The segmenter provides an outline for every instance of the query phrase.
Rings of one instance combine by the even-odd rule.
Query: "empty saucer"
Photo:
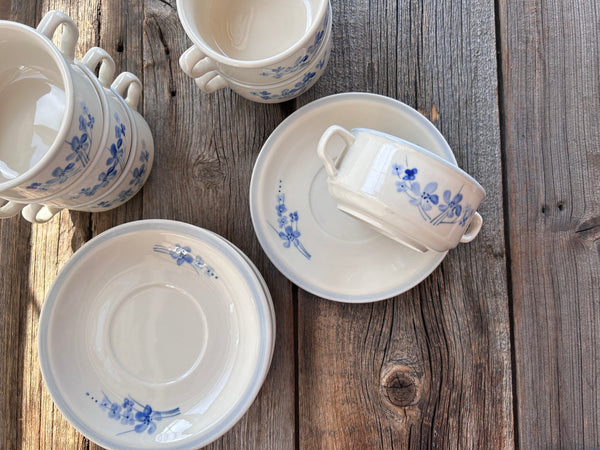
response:
[[[94,238],[77,251],[61,270],[43,303],[39,331],[39,358],[44,380],[57,406],[72,425],[92,441],[109,448],[195,448],[208,444],[230,429],[247,410],[258,393],[270,365],[274,341],[274,319],[270,295],[260,275],[241,252],[220,236],[192,225],[167,220],[145,220],[117,226]]]
[[[327,175],[317,154],[317,144],[324,131],[331,125],[337,124],[348,129],[360,127],[375,129],[411,141],[456,165],[455,157],[442,135],[432,123],[414,109],[396,100],[379,95],[364,93],[342,93],[319,99],[297,110],[279,125],[266,141],[255,164],[250,187],[250,207],[253,224],[260,243],[273,264],[289,279],[303,289],[323,298],[345,302],[365,302],[385,299],[404,292],[418,284],[438,266],[447,253],[418,253],[379,234],[361,222],[339,211],[327,188]]]

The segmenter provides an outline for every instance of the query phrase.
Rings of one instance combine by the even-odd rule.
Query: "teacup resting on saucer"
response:
[[[402,139],[377,131],[358,127],[351,132],[334,124],[323,133],[318,145],[318,155],[322,160],[328,175],[328,189],[337,204],[338,209],[368,224],[381,233],[420,252],[431,250],[443,252],[455,247],[461,242],[469,242],[475,238],[482,225],[482,218],[476,211],[485,196],[485,191],[478,182],[462,170],[423,148]],[[343,143],[343,147],[336,146],[336,142]],[[337,151],[339,156],[332,157]]]

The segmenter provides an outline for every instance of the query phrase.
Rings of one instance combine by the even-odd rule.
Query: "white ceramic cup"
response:
[[[25,204],[58,192],[71,184],[93,159],[101,142],[104,120],[101,101],[93,84],[74,60],[75,47],[78,39],[78,29],[69,17],[57,11],[50,11],[35,30],[25,25],[8,21],[0,21],[0,95],[2,99],[0,106],[0,197],[10,201],[0,209],[0,218],[9,217],[18,213]],[[64,31],[58,49],[51,40],[59,25],[64,25]]]
[[[443,252],[455,247],[460,242],[469,242],[475,238],[482,225],[482,219],[477,209],[485,197],[485,191],[478,182],[462,170],[425,149],[405,140],[373,130],[357,128],[351,132],[334,124],[323,133],[318,145],[318,155],[322,160],[328,175],[328,188],[339,209],[368,224],[381,233],[420,252],[431,250]]]
[[[185,73],[196,80],[196,84],[207,94],[228,86],[239,93],[245,89],[239,86],[253,87],[257,90],[282,83],[289,79],[300,78],[311,70],[315,59],[322,58],[321,48],[331,43],[331,9],[329,0],[289,0],[285,2],[277,0],[209,0],[200,2],[192,0],[177,0],[177,7],[180,20],[184,29],[194,45],[181,56],[180,65]],[[284,101],[299,95],[299,90],[277,101]],[[249,99],[260,102],[265,102],[258,96]],[[315,82],[324,70],[315,73]]]
[[[142,91],[141,83],[137,77],[131,73],[125,71],[115,79],[110,88],[105,88],[109,98],[121,104],[129,126],[127,130],[129,145],[131,149],[128,153],[126,164],[119,172],[118,177],[111,178],[110,182],[101,195],[96,195],[81,197],[84,201],[68,208],[72,210],[91,212],[97,212],[109,210],[118,207],[130,199],[141,189],[148,177],[153,162],[154,148],[152,134],[144,118],[136,110]],[[36,204],[27,205],[22,212],[24,218],[32,223],[45,223],[64,208],[59,200],[44,205]],[[114,158],[112,149],[107,157]],[[107,82],[106,78],[103,83]]]
[[[132,151],[126,167],[116,184],[106,194],[92,202],[73,208],[78,211],[97,212],[106,211],[117,207],[127,202],[139,192],[149,177],[154,158],[154,145],[152,133],[146,121],[137,111],[139,95],[136,95],[136,90],[131,88],[137,84],[132,84],[132,80],[139,80],[132,74],[126,71],[118,76],[113,84],[113,90],[122,97],[129,107],[128,110],[132,124]],[[127,96],[123,95],[128,88]]]
[[[277,103],[289,100],[298,96],[310,89],[320,78],[326,67],[330,56],[331,48],[331,29],[329,29],[325,39],[324,44],[315,55],[310,65],[293,77],[271,85],[261,86],[255,86],[247,85],[229,80],[229,87],[242,97],[252,101],[264,103]]]

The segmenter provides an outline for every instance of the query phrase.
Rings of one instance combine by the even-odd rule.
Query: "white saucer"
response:
[[[39,330],[39,356],[43,377],[55,403],[72,425],[94,442],[109,448],[195,448],[208,444],[229,430],[247,410],[258,393],[270,365],[274,342],[274,317],[270,296],[262,278],[240,251],[218,235],[191,225],[166,220],[146,220],[126,224],[113,228],[93,239],[76,252],[59,273],[43,304]]]
[[[349,129],[360,127],[382,131],[413,142],[456,164],[455,156],[438,129],[422,115],[405,104],[387,97],[365,93],[342,93],[319,99],[299,109],[280,124],[266,141],[255,164],[250,187],[250,210],[255,231],[264,250],[275,266],[289,279],[303,289],[318,296],[337,301],[358,303],[385,299],[409,290],[430,274],[440,263],[447,253],[419,253],[378,234],[366,225],[338,211],[327,189],[326,174],[316,150],[319,138],[330,125],[337,124]]]

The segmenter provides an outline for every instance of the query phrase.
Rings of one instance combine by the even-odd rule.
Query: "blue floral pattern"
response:
[[[133,169],[131,172],[131,178],[129,182],[130,187],[127,188],[120,191],[115,198],[109,201],[107,200],[97,203],[92,209],[103,208],[108,208],[123,203],[127,201],[136,194],[143,184],[149,169],[148,165],[150,157],[150,153],[145,149],[146,145],[144,140],[142,140],[142,147],[143,149],[138,160],[141,164]]]
[[[272,78],[277,80],[281,78],[285,75],[294,73],[300,70],[309,64],[312,56],[317,52],[321,45],[326,32],[326,30],[329,20],[329,14],[326,14],[323,24],[319,32],[315,36],[313,43],[308,47],[304,55],[298,57],[292,65],[288,66],[279,66],[275,68],[271,68],[259,74],[264,77]]]
[[[282,192],[282,181],[280,180],[278,192],[276,197],[277,201],[275,208],[277,215],[277,228],[270,224],[271,228],[275,231],[283,242],[283,246],[286,248],[290,248],[292,244],[303,256],[310,260],[311,259],[311,255],[304,247],[299,239],[301,234],[298,228],[299,216],[297,211],[289,212],[285,203],[285,193]]]
[[[185,264],[190,265],[198,274],[202,273],[210,278],[218,279],[219,277],[215,273],[214,269],[210,265],[206,264],[202,257],[198,255],[193,255],[190,247],[177,244],[173,246],[168,246],[157,244],[153,247],[154,252],[167,254],[173,258],[178,266]]]
[[[316,76],[318,71],[322,69],[325,63],[328,54],[327,50],[322,58],[315,67],[317,71],[312,71],[305,74],[301,81],[296,83],[293,88],[287,88],[278,93],[266,90],[258,91],[251,91],[250,94],[254,96],[259,97],[263,100],[282,100],[292,98],[301,94],[308,90],[314,81],[314,77]]]
[[[113,419],[128,427],[132,428],[116,434],[118,435],[132,432],[141,433],[146,432],[152,435],[156,430],[158,422],[164,419],[176,416],[180,414],[180,409],[176,408],[166,411],[155,411],[149,404],[144,405],[134,399],[130,396],[124,398],[122,402],[112,402],[103,391],[103,399],[96,398],[87,391],[86,396],[99,405],[102,410],[107,411],[108,419]]]
[[[105,163],[107,169],[99,174],[95,186],[82,188],[79,192],[70,198],[72,200],[85,196],[90,197],[96,194],[99,189],[106,188],[112,181],[116,179],[123,167],[124,163],[124,151],[123,140],[126,135],[126,126],[121,121],[117,113],[114,116],[116,123],[114,131],[114,140],[109,149],[109,156]]]
[[[64,166],[58,166],[51,172],[52,178],[44,182],[35,182],[27,186],[26,189],[42,192],[48,191],[52,186],[65,183],[68,179],[82,171],[89,163],[90,151],[92,147],[92,132],[95,122],[95,118],[89,111],[85,102],[80,103],[81,111],[79,118],[78,134],[72,137],[71,140],[66,142],[70,147],[71,152],[66,156]]]
[[[464,227],[475,212],[471,205],[463,203],[462,186],[456,193],[452,193],[451,190],[444,190],[441,199],[437,192],[438,188],[438,182],[428,182],[423,188],[417,178],[419,174],[418,168],[414,167],[410,167],[407,161],[405,166],[400,164],[394,163],[391,170],[392,174],[398,178],[396,182],[396,191],[408,197],[411,205],[417,207],[423,219],[434,226],[459,223],[459,225]]]

